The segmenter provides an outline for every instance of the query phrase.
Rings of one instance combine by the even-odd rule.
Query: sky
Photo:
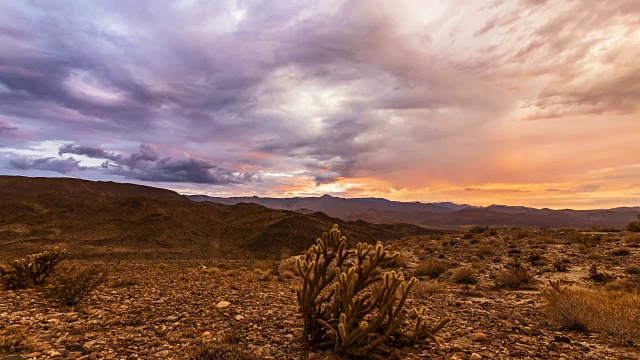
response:
[[[309,1],[193,1],[30,1],[8,0],[0,2],[0,175],[57,176],[136,183],[173,189],[182,193],[222,196],[305,196],[380,197],[403,201],[448,201],[478,205],[498,204],[581,209],[640,205],[640,0],[579,1],[575,0]]]

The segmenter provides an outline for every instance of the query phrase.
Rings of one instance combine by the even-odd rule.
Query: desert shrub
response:
[[[636,265],[629,265],[625,270],[625,271],[627,274],[636,275],[640,275],[640,266]]]
[[[414,271],[414,276],[427,276],[433,279],[438,278],[450,268],[450,264],[448,262],[440,260],[432,260],[421,263]]]
[[[542,244],[546,244],[549,245],[558,243],[556,241],[556,240],[550,237],[546,236],[541,236],[537,238],[536,241]]]
[[[374,246],[364,243],[359,243],[356,249],[347,249],[347,241],[335,224],[329,233],[325,232],[307,252],[304,259],[297,261],[297,274],[302,280],[302,286],[296,289],[297,299],[304,323],[304,336],[311,346],[318,348],[330,348],[339,353],[357,356],[365,356],[382,344],[394,341],[416,344],[431,340],[437,342],[434,334],[450,320],[446,319],[432,328],[426,322],[427,310],[426,306],[413,312],[417,322],[409,333],[400,329],[404,316],[403,308],[409,293],[418,280],[414,278],[406,281],[401,273],[390,271],[375,275],[381,264],[395,259],[399,254],[392,254],[380,242]]]
[[[0,279],[6,289],[17,289],[26,288],[31,286],[43,284],[62,260],[66,259],[66,250],[55,247],[53,250],[29,255],[27,257],[7,262],[7,265],[0,265]]]
[[[531,233],[527,230],[516,230],[514,233],[514,234],[515,239],[519,239],[518,240],[526,238]]]
[[[520,262],[518,258],[515,258],[506,265],[505,269],[495,275],[494,279],[498,287],[505,288],[503,287],[514,289],[531,288],[535,283],[534,276],[525,265]]]
[[[453,275],[452,279],[454,283],[461,284],[473,284],[477,283],[477,272],[473,268],[469,267],[465,267],[458,269]]]
[[[448,292],[447,286],[442,282],[437,280],[433,280],[429,281],[423,281],[418,284],[418,292],[428,295],[440,294]]]
[[[537,251],[532,251],[534,252],[531,252],[528,258],[528,260],[532,266],[543,266],[547,264],[547,260],[545,256],[541,253]]]
[[[636,248],[640,247],[640,234],[628,234],[624,239],[626,246],[632,248]]]
[[[630,250],[627,248],[620,248],[613,250],[611,253],[611,255],[618,256],[626,256],[630,255]]]
[[[556,261],[553,264],[554,267],[557,272],[566,272],[568,271],[568,267],[569,261],[566,259],[560,259]]]
[[[602,256],[599,252],[595,251],[591,251],[586,254],[586,256],[587,258],[593,260],[598,260],[602,258]]]
[[[640,296],[636,293],[563,287],[557,282],[551,282],[549,287],[540,291],[546,301],[545,310],[550,318],[567,330],[592,331],[610,335],[621,344],[628,345],[640,345]]]
[[[489,256],[493,256],[495,253],[492,247],[488,245],[479,245],[476,254],[481,258]]]
[[[569,233],[566,236],[567,240],[571,243],[584,243],[584,242],[587,237],[587,236],[579,232],[574,231]]]
[[[626,230],[632,232],[640,232],[640,221],[632,221],[626,226]]]
[[[95,290],[107,280],[107,271],[100,266],[80,267],[71,267],[64,269],[56,275],[50,285],[46,288],[45,293],[46,296],[65,306],[73,306],[88,299]]]
[[[605,271],[600,271],[595,263],[590,268],[588,278],[593,281],[599,283],[605,283],[610,281],[614,279],[614,277],[610,274]]]
[[[481,234],[490,228],[488,226],[484,226],[476,225],[469,229],[469,233],[474,234]]]

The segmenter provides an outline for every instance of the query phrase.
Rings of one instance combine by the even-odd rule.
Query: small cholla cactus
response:
[[[7,265],[0,265],[0,280],[6,289],[15,289],[26,288],[31,286],[43,284],[52,272],[59,262],[67,258],[66,253],[66,249],[61,249],[56,246],[53,250],[29,255],[27,257],[7,262]]]
[[[399,254],[392,254],[380,243],[373,245],[359,243],[356,249],[347,249],[346,239],[335,224],[329,233],[325,232],[307,252],[305,258],[296,261],[296,273],[303,281],[302,286],[296,290],[298,303],[304,320],[304,335],[311,346],[318,348],[331,348],[346,355],[366,356],[378,346],[393,339],[411,344],[421,344],[431,340],[438,344],[434,335],[450,320],[446,319],[433,327],[427,326],[427,308],[422,308],[414,311],[417,321],[414,328],[407,333],[399,328],[403,321],[403,308],[410,290],[418,281],[415,277],[407,281],[401,273],[392,271],[381,274],[379,270],[382,265],[398,258]]]

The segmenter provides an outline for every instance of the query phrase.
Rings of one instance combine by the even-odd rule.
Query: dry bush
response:
[[[527,267],[522,264],[516,257],[514,260],[507,264],[505,269],[495,274],[494,279],[498,287],[503,288],[517,289],[534,288],[535,284],[534,276]]]
[[[439,281],[431,280],[433,281],[423,281],[418,284],[418,293],[429,295],[442,294],[448,292],[448,288],[443,282]]]
[[[45,290],[45,295],[57,302],[65,306],[73,306],[89,298],[96,289],[106,281],[107,277],[107,272],[104,268],[97,266],[92,266],[83,268],[75,267],[71,267],[64,269],[54,277],[52,283]]]
[[[568,270],[568,265],[570,262],[569,260],[565,258],[566,259],[560,259],[554,262],[553,265],[556,271],[559,272],[567,272]]]
[[[588,278],[593,281],[599,283],[606,283],[614,279],[612,275],[605,271],[600,271],[595,263],[590,268]]]
[[[598,260],[602,258],[602,255],[596,251],[592,251],[588,253],[587,252],[586,257],[589,259],[594,260]]]
[[[626,273],[632,275],[640,275],[640,266],[636,265],[629,265],[625,270]]]
[[[414,271],[414,276],[426,276],[435,279],[439,278],[442,274],[446,272],[451,266],[448,262],[439,260],[431,260],[423,263],[418,266]]]
[[[478,282],[477,277],[477,273],[473,268],[469,267],[463,267],[454,273],[452,279],[454,283],[461,284],[475,284]]]
[[[579,232],[569,232],[571,233],[567,234],[567,240],[571,243],[579,243],[583,244],[587,238],[586,235],[583,234]]]
[[[607,283],[605,286],[605,290],[615,291],[638,292],[640,285],[637,281],[632,281],[629,279],[617,279]]]
[[[488,245],[479,245],[476,254],[481,258],[491,256],[493,256],[495,253],[492,247]]]
[[[611,255],[618,256],[626,256],[630,255],[631,251],[627,248],[617,248],[611,252]]]
[[[469,229],[469,233],[474,234],[480,234],[484,233],[487,229],[488,231],[490,227],[486,226],[475,225]]]
[[[640,221],[632,221],[626,226],[626,230],[632,232],[640,232]]]
[[[519,239],[517,240],[523,239],[530,235],[530,231],[526,230],[516,230],[514,233],[514,235],[515,239]]]
[[[624,239],[626,246],[632,248],[639,248],[640,246],[640,234],[628,234]]]
[[[528,258],[528,260],[532,266],[543,266],[547,264],[547,260],[545,256],[541,253],[537,251],[532,251]]]
[[[558,323],[565,329],[596,332],[610,335],[621,345],[640,345],[640,297],[637,293],[629,293],[625,292],[562,287],[559,283],[551,283],[550,287],[542,290],[542,294],[546,301],[546,311],[550,318]]]
[[[538,243],[550,245],[557,244],[557,241],[554,239],[547,236],[539,236],[536,240]]]

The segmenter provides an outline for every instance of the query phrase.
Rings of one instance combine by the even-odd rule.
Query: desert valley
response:
[[[0,0],[0,360],[419,360],[547,359],[640,360],[640,0],[322,0]]]
[[[335,223],[347,238],[349,246],[380,241],[400,256],[381,267],[381,271],[395,271],[420,280],[408,295],[402,328],[414,321],[409,309],[426,306],[429,321],[451,320],[437,333],[437,341],[419,345],[385,343],[366,357],[384,359],[483,359],[545,358],[636,359],[640,333],[637,289],[640,284],[640,233],[627,232],[613,226],[595,229],[469,226],[465,229],[434,230],[408,224],[384,225],[361,220],[343,221],[320,212],[279,210],[249,203],[230,205],[192,201],[174,192],[145,186],[66,179],[0,177],[2,259],[9,260],[56,247],[67,249],[67,255],[45,285],[24,289],[6,289],[0,293],[1,359],[124,359],[318,359],[341,358],[332,348],[312,349],[303,339],[303,320],[294,290],[302,284],[294,261]],[[48,288],[66,284],[58,279],[88,282],[92,279],[71,278],[79,269],[96,266],[107,275],[81,303],[64,305]],[[555,280],[577,293],[565,300],[545,297]],[[629,296],[627,308],[606,297]]]

